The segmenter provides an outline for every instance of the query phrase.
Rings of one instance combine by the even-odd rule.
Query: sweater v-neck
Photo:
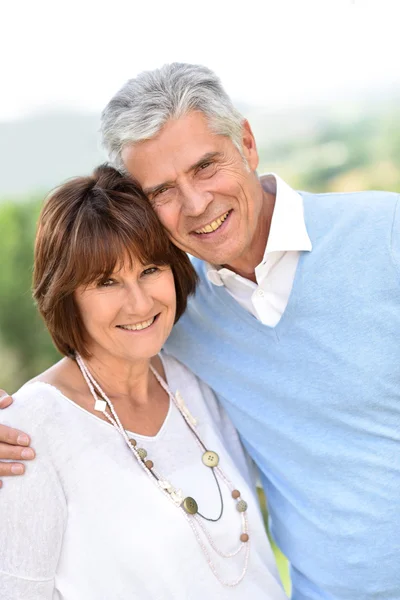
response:
[[[263,334],[269,336],[277,342],[290,325],[292,314],[296,312],[295,307],[301,293],[302,285],[302,275],[304,268],[304,262],[310,254],[310,251],[301,251],[292,287],[286,307],[280,319],[276,325],[272,326],[264,324],[239,304],[231,295],[224,286],[217,286],[209,282],[211,292],[216,296],[223,306],[223,309],[228,309],[238,317],[243,322]],[[304,213],[304,218],[307,228],[312,226],[308,218],[308,210],[307,194],[301,193],[303,199]],[[308,232],[313,246],[315,241],[309,231]]]

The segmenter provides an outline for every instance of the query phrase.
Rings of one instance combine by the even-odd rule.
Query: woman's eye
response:
[[[103,280],[99,282],[98,287],[108,287],[112,286],[115,282],[115,280],[111,278],[108,279],[104,280]]]
[[[159,271],[159,268],[155,266],[145,269],[142,273],[142,275],[150,275]]]
[[[206,169],[208,167],[212,164],[211,162],[207,162],[200,165],[199,169],[202,170]]]

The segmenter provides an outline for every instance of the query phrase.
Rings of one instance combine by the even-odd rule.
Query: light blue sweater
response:
[[[313,251],[301,255],[288,307],[275,328],[264,326],[237,304],[224,288],[212,285],[205,276],[205,264],[194,260],[201,283],[184,316],[176,326],[166,349],[188,366],[216,391],[239,431],[246,447],[260,469],[268,500],[274,537],[292,564],[293,599],[298,600],[400,600],[400,199],[395,193],[368,192],[353,194],[303,195],[306,225],[313,245]]]

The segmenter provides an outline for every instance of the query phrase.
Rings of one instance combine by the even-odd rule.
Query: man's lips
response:
[[[232,212],[232,208],[231,210],[227,211],[212,221],[203,226],[192,231],[191,233],[197,236],[206,237],[204,236],[209,236],[220,230],[224,225],[229,218]]]

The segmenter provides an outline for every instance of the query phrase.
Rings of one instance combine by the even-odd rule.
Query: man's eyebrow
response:
[[[161,184],[159,184],[155,186],[147,188],[143,188],[143,191],[146,196],[150,196],[156,193],[163,188],[173,184],[172,180]]]
[[[196,169],[204,163],[208,161],[209,161],[213,160],[222,156],[222,152],[214,151],[216,152],[211,152],[207,153],[201,157],[198,161],[189,168],[187,172],[188,172],[192,171]]]
[[[195,170],[203,164],[208,161],[214,160],[222,156],[222,152],[209,152],[205,154],[197,161],[187,169],[186,173],[188,173]],[[173,181],[166,181],[162,183],[152,187],[147,188],[143,188],[143,191],[146,196],[150,196],[156,193],[160,190],[173,184]]]

